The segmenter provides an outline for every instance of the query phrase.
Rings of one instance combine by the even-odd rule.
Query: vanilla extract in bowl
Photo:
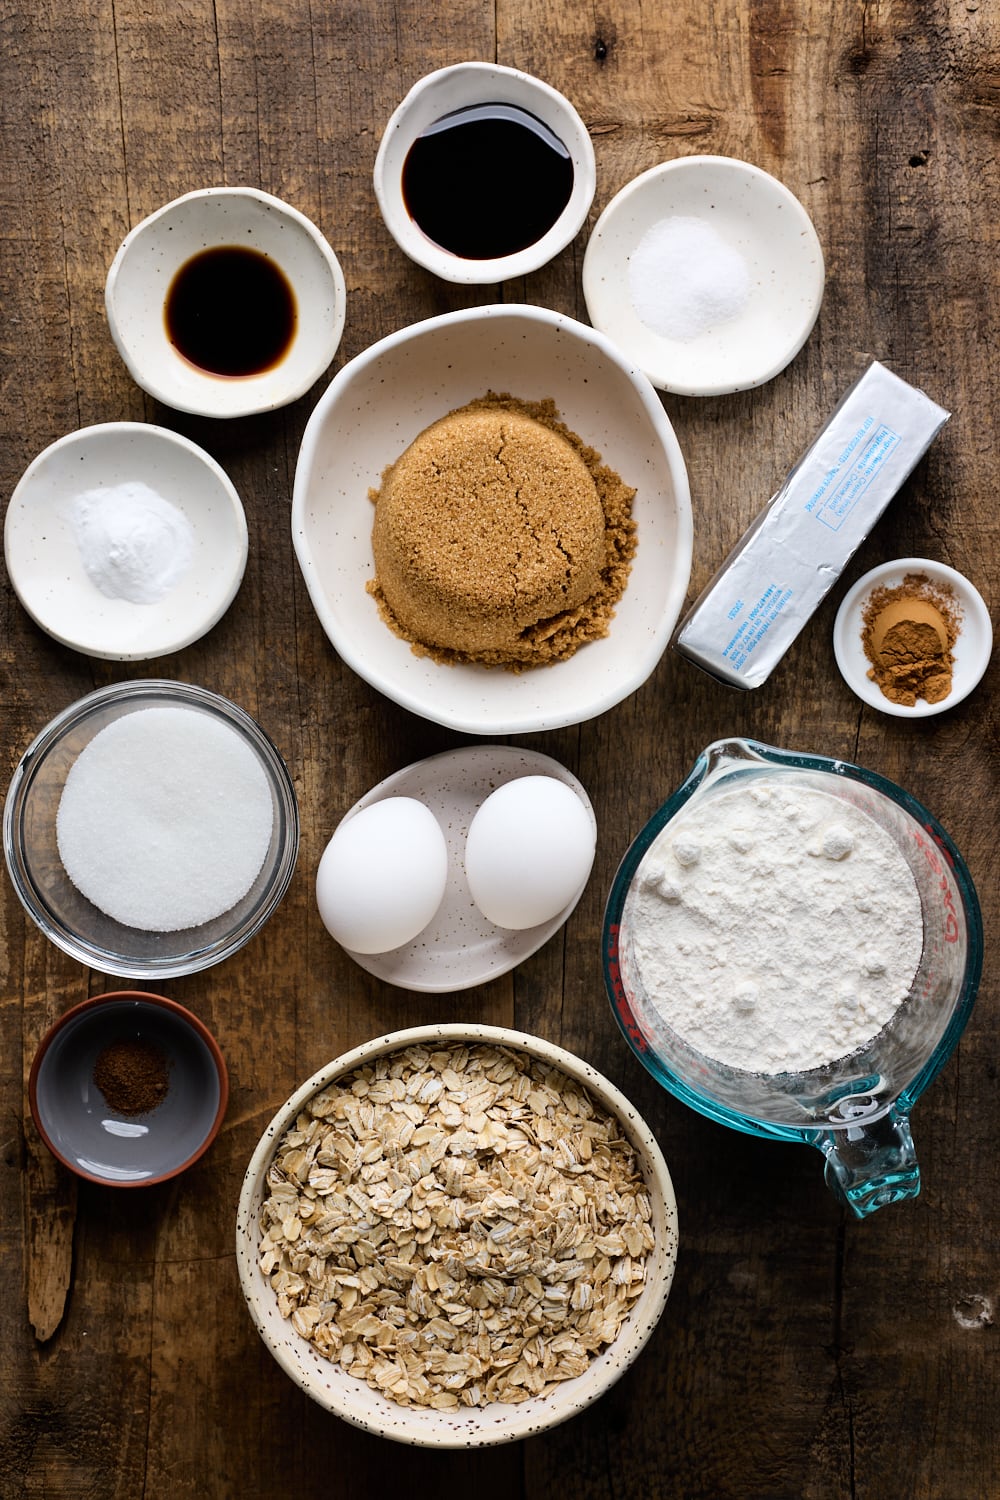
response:
[[[574,186],[574,167],[570,152],[557,135],[529,111],[505,103],[485,103],[457,110],[438,119],[418,136],[405,157],[402,174],[402,194],[408,213],[422,232],[440,248],[467,260],[491,260],[518,253],[542,239],[564,213]]]
[[[200,251],[181,265],[171,282],[164,305],[164,319],[168,339],[185,360],[203,371],[223,377],[257,376],[275,368],[288,353],[296,333],[297,313],[294,291],[284,273],[272,258],[249,246],[219,245]]]

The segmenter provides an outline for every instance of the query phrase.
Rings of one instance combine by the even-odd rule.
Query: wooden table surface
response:
[[[1000,55],[1000,12],[989,0],[676,0],[670,5],[325,0],[39,0],[0,12],[0,380],[0,488],[7,499],[29,460],[63,433],[119,419],[161,423],[202,443],[228,470],[247,508],[251,547],[245,582],[228,614],[201,642],[156,663],[111,664],[63,649],[28,620],[5,577],[0,625],[3,763],[9,775],[29,741],[57,711],[100,685],[158,674],[203,685],[244,705],[281,747],[300,798],[303,843],[291,890],[268,926],[240,955],[205,973],[159,986],[212,1027],[229,1063],[232,1096],[222,1133],[205,1159],[176,1182],[136,1193],[79,1184],[47,1155],[26,1108],[28,1067],[44,1029],[74,1001],[128,984],[67,959],[28,922],[5,878],[2,911],[0,1239],[0,1496],[303,1500],[364,1492],[603,1500],[899,1500],[968,1500],[1000,1494],[996,973],[997,675],[954,711],[917,723],[865,709],[840,680],[830,644],[834,613],[849,584],[875,563],[900,556],[937,557],[969,575],[991,605],[1000,595],[996,502]],[[437,997],[405,992],[369,977],[325,935],[312,898],[317,858],[342,813],[384,775],[467,740],[387,702],[340,661],[319,627],[293,556],[288,513],[297,451],[307,417],[333,372],[381,336],[424,317],[479,303],[525,300],[585,319],[580,266],[590,227],[611,196],[642,169],[691,152],[743,157],[780,177],[809,209],[827,257],[826,297],[813,335],[790,367],[758,391],[713,399],[663,398],[689,467],[695,527],[693,598],[870,358],[883,359],[954,415],[768,684],[749,694],[724,689],[669,651],[644,686],[602,718],[517,741],[557,757],[588,787],[600,825],[594,876],[565,929],[517,970],[477,989]],[[598,1066],[632,1098],[656,1132],[675,1178],[682,1244],[668,1311],[635,1366],[594,1409],[541,1437],[480,1453],[407,1450],[326,1415],[281,1372],[256,1336],[240,1295],[234,1252],[234,1211],[245,1165],[273,1109],[310,1073],[352,1045],[409,1023],[458,1020],[511,1024],[559,1042]],[[855,1223],[827,1192],[815,1150],[761,1142],[714,1125],[661,1091],[621,1042],[602,985],[599,935],[605,898],[624,848],[709,742],[732,733],[855,761],[899,782],[934,811],[964,854],[980,889],[989,944],[981,994],[959,1049],[913,1114],[924,1185],[920,1197]],[[182,416],[142,395],[114,350],[103,313],[104,276],[120,240],[144,215],[184,191],[217,184],[252,184],[292,202],[326,232],[347,276],[347,327],[333,368],[305,398],[275,414],[225,423]],[[593,136],[598,188],[589,222],[569,249],[524,281],[468,290],[439,281],[404,258],[381,223],[370,182],[380,131],[407,88],[431,68],[475,57],[537,73],[572,98]]]

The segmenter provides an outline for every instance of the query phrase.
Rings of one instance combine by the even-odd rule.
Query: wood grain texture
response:
[[[210,1153],[179,1181],[133,1195],[74,1183],[47,1156],[27,1112],[25,1081],[40,1035],[74,1001],[123,982],[80,969],[30,926],[6,880],[0,905],[0,1108],[0,1498],[323,1500],[333,1492],[469,1493],[490,1500],[856,1500],[992,1500],[1000,1475],[997,1091],[997,689],[995,667],[969,701],[942,717],[909,724],[864,709],[839,679],[829,642],[836,607],[850,583],[878,561],[906,555],[939,557],[972,577],[991,606],[1000,598],[997,455],[1000,12],[985,0],[685,0],[581,5],[335,0],[13,0],[0,11],[0,486],[5,501],[31,458],[67,430],[118,419],[161,422],[203,444],[228,470],[244,500],[252,543],[246,578],[232,609],[204,640],[156,664],[96,662],[58,646],[27,619],[6,580],[0,595],[0,760],[7,776],[35,733],[65,705],[105,682],[159,675],[205,684],[257,715],[288,761],[302,810],[301,858],[288,897],[260,937],[226,965],[169,985],[219,1036],[233,1085],[225,1127]],[[374,981],[326,937],[311,887],[324,842],[355,799],[396,768],[467,741],[390,704],[340,662],[320,629],[294,560],[288,519],[296,456],[308,413],[328,380],[283,412],[221,424],[168,411],[133,386],[103,319],[103,277],[122,235],[151,209],[196,186],[245,183],[285,197],[318,223],[340,256],[348,289],[347,323],[333,371],[389,331],[440,312],[494,300],[535,302],[585,319],[580,270],[589,229],[618,188],[660,160],[703,152],[744,157],[782,178],[812,214],[827,258],[826,298],[814,334],[788,370],[757,391],[704,400],[663,397],[689,467],[696,529],[690,597],[704,585],[869,359],[884,359],[952,412],[951,421],[766,686],[745,696],[723,688],[669,652],[639,691],[599,719],[529,739],[582,777],[599,818],[595,874],[564,930],[512,974],[461,995],[417,996]],[[246,1162],[274,1109],[303,1078],[343,1050],[399,1025],[466,1018],[519,1025],[581,1053],[623,1088],[654,1128],[671,1166],[680,1207],[681,1253],[668,1309],[643,1356],[596,1408],[545,1436],[478,1455],[404,1450],[330,1418],[298,1392],[256,1337],[239,1292],[233,1249],[235,1207]],[[963,851],[981,894],[989,948],[980,999],[958,1051],[913,1114],[924,1192],[862,1225],[846,1220],[825,1187],[817,1153],[733,1134],[689,1111],[662,1091],[623,1047],[604,995],[599,948],[604,901],[623,850],[709,741],[736,734],[855,760],[901,783],[933,810]],[[534,71],[571,97],[594,139],[599,185],[587,227],[548,267],[497,288],[464,289],[440,282],[401,255],[378,216],[370,176],[382,128],[407,88],[429,69],[473,57]]]

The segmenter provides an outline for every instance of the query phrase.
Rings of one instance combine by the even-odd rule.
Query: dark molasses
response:
[[[169,286],[164,311],[167,336],[181,355],[195,367],[216,375],[235,377],[259,375],[275,367],[287,353],[295,334],[297,313],[294,293],[285,275],[271,258],[252,248],[225,244],[199,252],[180,267]]]
[[[574,179],[573,161],[565,145],[541,120],[516,106],[492,102],[445,114],[416,139],[405,158],[402,175],[403,199],[411,217],[426,236],[445,251],[469,260],[488,260],[514,254],[539,241],[559,218],[571,197]]]

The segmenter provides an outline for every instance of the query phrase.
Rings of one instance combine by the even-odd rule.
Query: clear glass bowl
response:
[[[277,749],[253,719],[237,705],[205,689],[171,681],[138,681],[106,687],[77,701],[52,720],[28,748],[15,771],[6,798],[3,823],[4,854],[12,883],[27,912],[46,936],[74,959],[106,974],[149,980],[194,973],[232,956],[261,929],[285,894],[296,864],[299,838],[298,809],[291,777]],[[105,726],[131,712],[157,706],[180,706],[214,717],[234,729],[259,760],[270,787],[273,810],[272,836],[263,865],[248,893],[226,912],[208,922],[176,932],[150,932],[120,924],[86,899],[69,880],[58,854],[55,829],[58,806],[69,770],[82,750]]]
[[[828,1184],[858,1217],[919,1191],[920,1175],[907,1120],[914,1103],[951,1055],[969,1018],[982,969],[983,937],[979,903],[971,877],[955,846],[933,816],[905,791],[875,773],[839,760],[785,751],[741,738],[713,743],[702,753],[685,782],[649,821],[627,851],[614,880],[605,912],[603,954],[605,979],[614,1014],[629,1045],[651,1074],[675,1096],[711,1119],[735,1129],[767,1138],[812,1144],[824,1153]],[[644,856],[667,823],[691,803],[775,773],[795,777],[866,812],[893,840],[911,868],[920,898],[923,923],[923,953],[909,994],[887,1026],[861,1050],[824,1066],[799,1073],[762,1074],[738,1070],[700,1054],[673,1031],[641,985],[633,958],[631,928],[634,895]]]

